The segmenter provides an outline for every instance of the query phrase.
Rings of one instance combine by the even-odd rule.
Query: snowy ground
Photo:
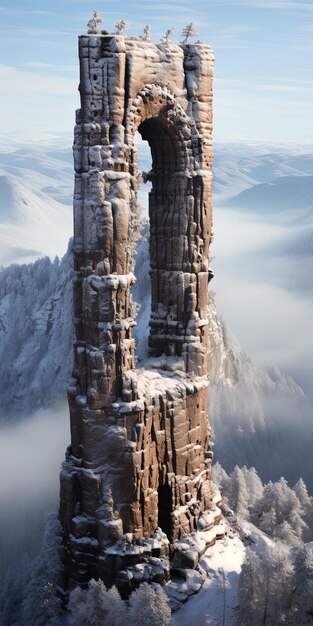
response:
[[[200,592],[191,598],[177,611],[173,615],[174,623],[178,626],[203,625],[207,624],[235,626],[236,622],[236,610],[238,606],[238,582],[245,551],[244,546],[238,535],[234,534],[219,541],[205,553],[201,560],[200,564],[207,574],[207,578]]]
[[[173,613],[174,624],[178,626],[189,626],[193,624],[197,626],[238,626],[239,588],[239,577],[245,557],[246,545],[259,555],[263,554],[269,546],[273,546],[273,540],[254,525],[244,520],[238,522],[233,517],[227,525],[227,534],[224,539],[217,541],[215,545],[208,549],[200,561],[200,565],[206,573],[207,577],[200,591],[189,599],[180,609]]]

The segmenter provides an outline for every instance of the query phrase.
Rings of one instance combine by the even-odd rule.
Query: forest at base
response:
[[[213,469],[213,479],[221,490],[223,512],[232,531],[238,534],[245,548],[245,557],[239,577],[237,613],[236,618],[238,626],[274,626],[282,624],[293,626],[304,626],[313,622],[313,499],[308,493],[305,483],[301,478],[292,489],[285,479],[263,485],[255,469],[236,466],[229,476],[220,464],[216,463]],[[170,609],[167,596],[162,585],[145,583],[132,593],[128,601],[122,600],[116,588],[106,589],[101,581],[90,580],[87,590],[76,587],[67,597],[61,589],[62,571],[62,529],[55,513],[48,514],[41,550],[33,561],[25,554],[22,561],[9,569],[0,596],[1,625],[54,626],[64,624],[71,626],[111,626],[139,625],[164,626],[176,623]],[[253,534],[247,532],[248,527],[260,529],[263,537],[262,549],[257,541],[254,545]],[[213,624],[208,613],[201,615],[201,625]]]

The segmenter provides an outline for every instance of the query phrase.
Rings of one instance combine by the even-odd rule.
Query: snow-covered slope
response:
[[[48,254],[52,259],[56,254],[63,255],[72,231],[72,215],[71,206],[72,202],[73,174],[71,150],[68,146],[64,147],[62,143],[56,142],[56,146],[36,145],[22,146],[13,142],[8,146],[0,144],[0,264],[7,265],[14,262],[21,263],[34,260]]]
[[[292,484],[302,475],[313,494],[313,482],[311,468],[310,442],[313,436],[313,412],[311,402],[291,377],[284,374],[277,368],[262,369],[255,364],[232,335],[223,319],[219,318],[212,306],[211,313],[215,327],[213,342],[211,333],[212,360],[215,366],[220,363],[219,372],[215,370],[208,398],[209,418],[214,430],[215,457],[229,472],[236,464],[256,467],[263,481],[276,480],[283,474]]]
[[[66,388],[70,373],[72,358],[72,294],[71,275],[72,271],[71,248],[60,262],[57,258],[53,263],[46,257],[28,265],[13,265],[0,271],[0,418],[6,420],[8,416],[15,419],[33,412],[36,407],[48,405],[65,394]]]
[[[24,184],[20,183],[16,176],[0,176],[0,263],[6,264],[14,260],[21,262],[25,259],[32,260],[47,253],[52,255],[56,253],[63,254],[71,231],[72,218],[71,211],[52,198],[39,191],[33,192]]]
[[[237,626],[237,612],[239,601],[239,576],[245,556],[245,546],[237,534],[229,534],[223,540],[219,541],[204,554],[200,562],[200,566],[206,572],[206,579],[200,591],[192,597],[177,611],[173,615],[173,623],[178,626],[190,626],[190,624],[208,626],[212,624],[224,624],[228,626]]]

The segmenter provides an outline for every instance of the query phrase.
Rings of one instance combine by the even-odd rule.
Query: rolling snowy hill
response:
[[[56,254],[63,256],[72,232],[72,199],[73,179],[70,149],[57,141],[55,147],[48,148],[45,143],[41,146],[22,146],[13,142],[8,146],[0,143],[0,264],[7,265],[14,262],[22,263],[32,261],[42,256],[48,255],[53,258]]]
[[[255,185],[243,191],[234,197],[224,202],[225,206],[229,206],[241,210],[246,210],[257,215],[261,218],[265,216],[270,221],[279,219],[284,222],[288,221],[297,224],[308,224],[313,222],[313,176],[308,175],[304,176],[298,176],[282,176],[271,181]]]

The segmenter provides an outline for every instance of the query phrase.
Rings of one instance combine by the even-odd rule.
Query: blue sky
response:
[[[180,41],[182,28],[191,21],[196,24],[200,39],[213,47],[216,55],[214,95],[215,106],[214,129],[215,140],[301,141],[312,140],[313,64],[313,0],[172,0],[168,2],[148,0],[108,1],[70,0],[17,0],[11,3],[0,0],[1,33],[0,80],[1,86],[0,117],[0,132],[33,136],[44,133],[72,133],[74,121],[74,109],[79,106],[78,93],[77,35],[86,32],[86,24],[94,8],[101,12],[106,30],[114,31],[115,23],[122,18],[129,20],[129,34],[141,34],[145,24],[150,23],[153,40],[158,41],[167,28],[175,27],[173,41]]]

